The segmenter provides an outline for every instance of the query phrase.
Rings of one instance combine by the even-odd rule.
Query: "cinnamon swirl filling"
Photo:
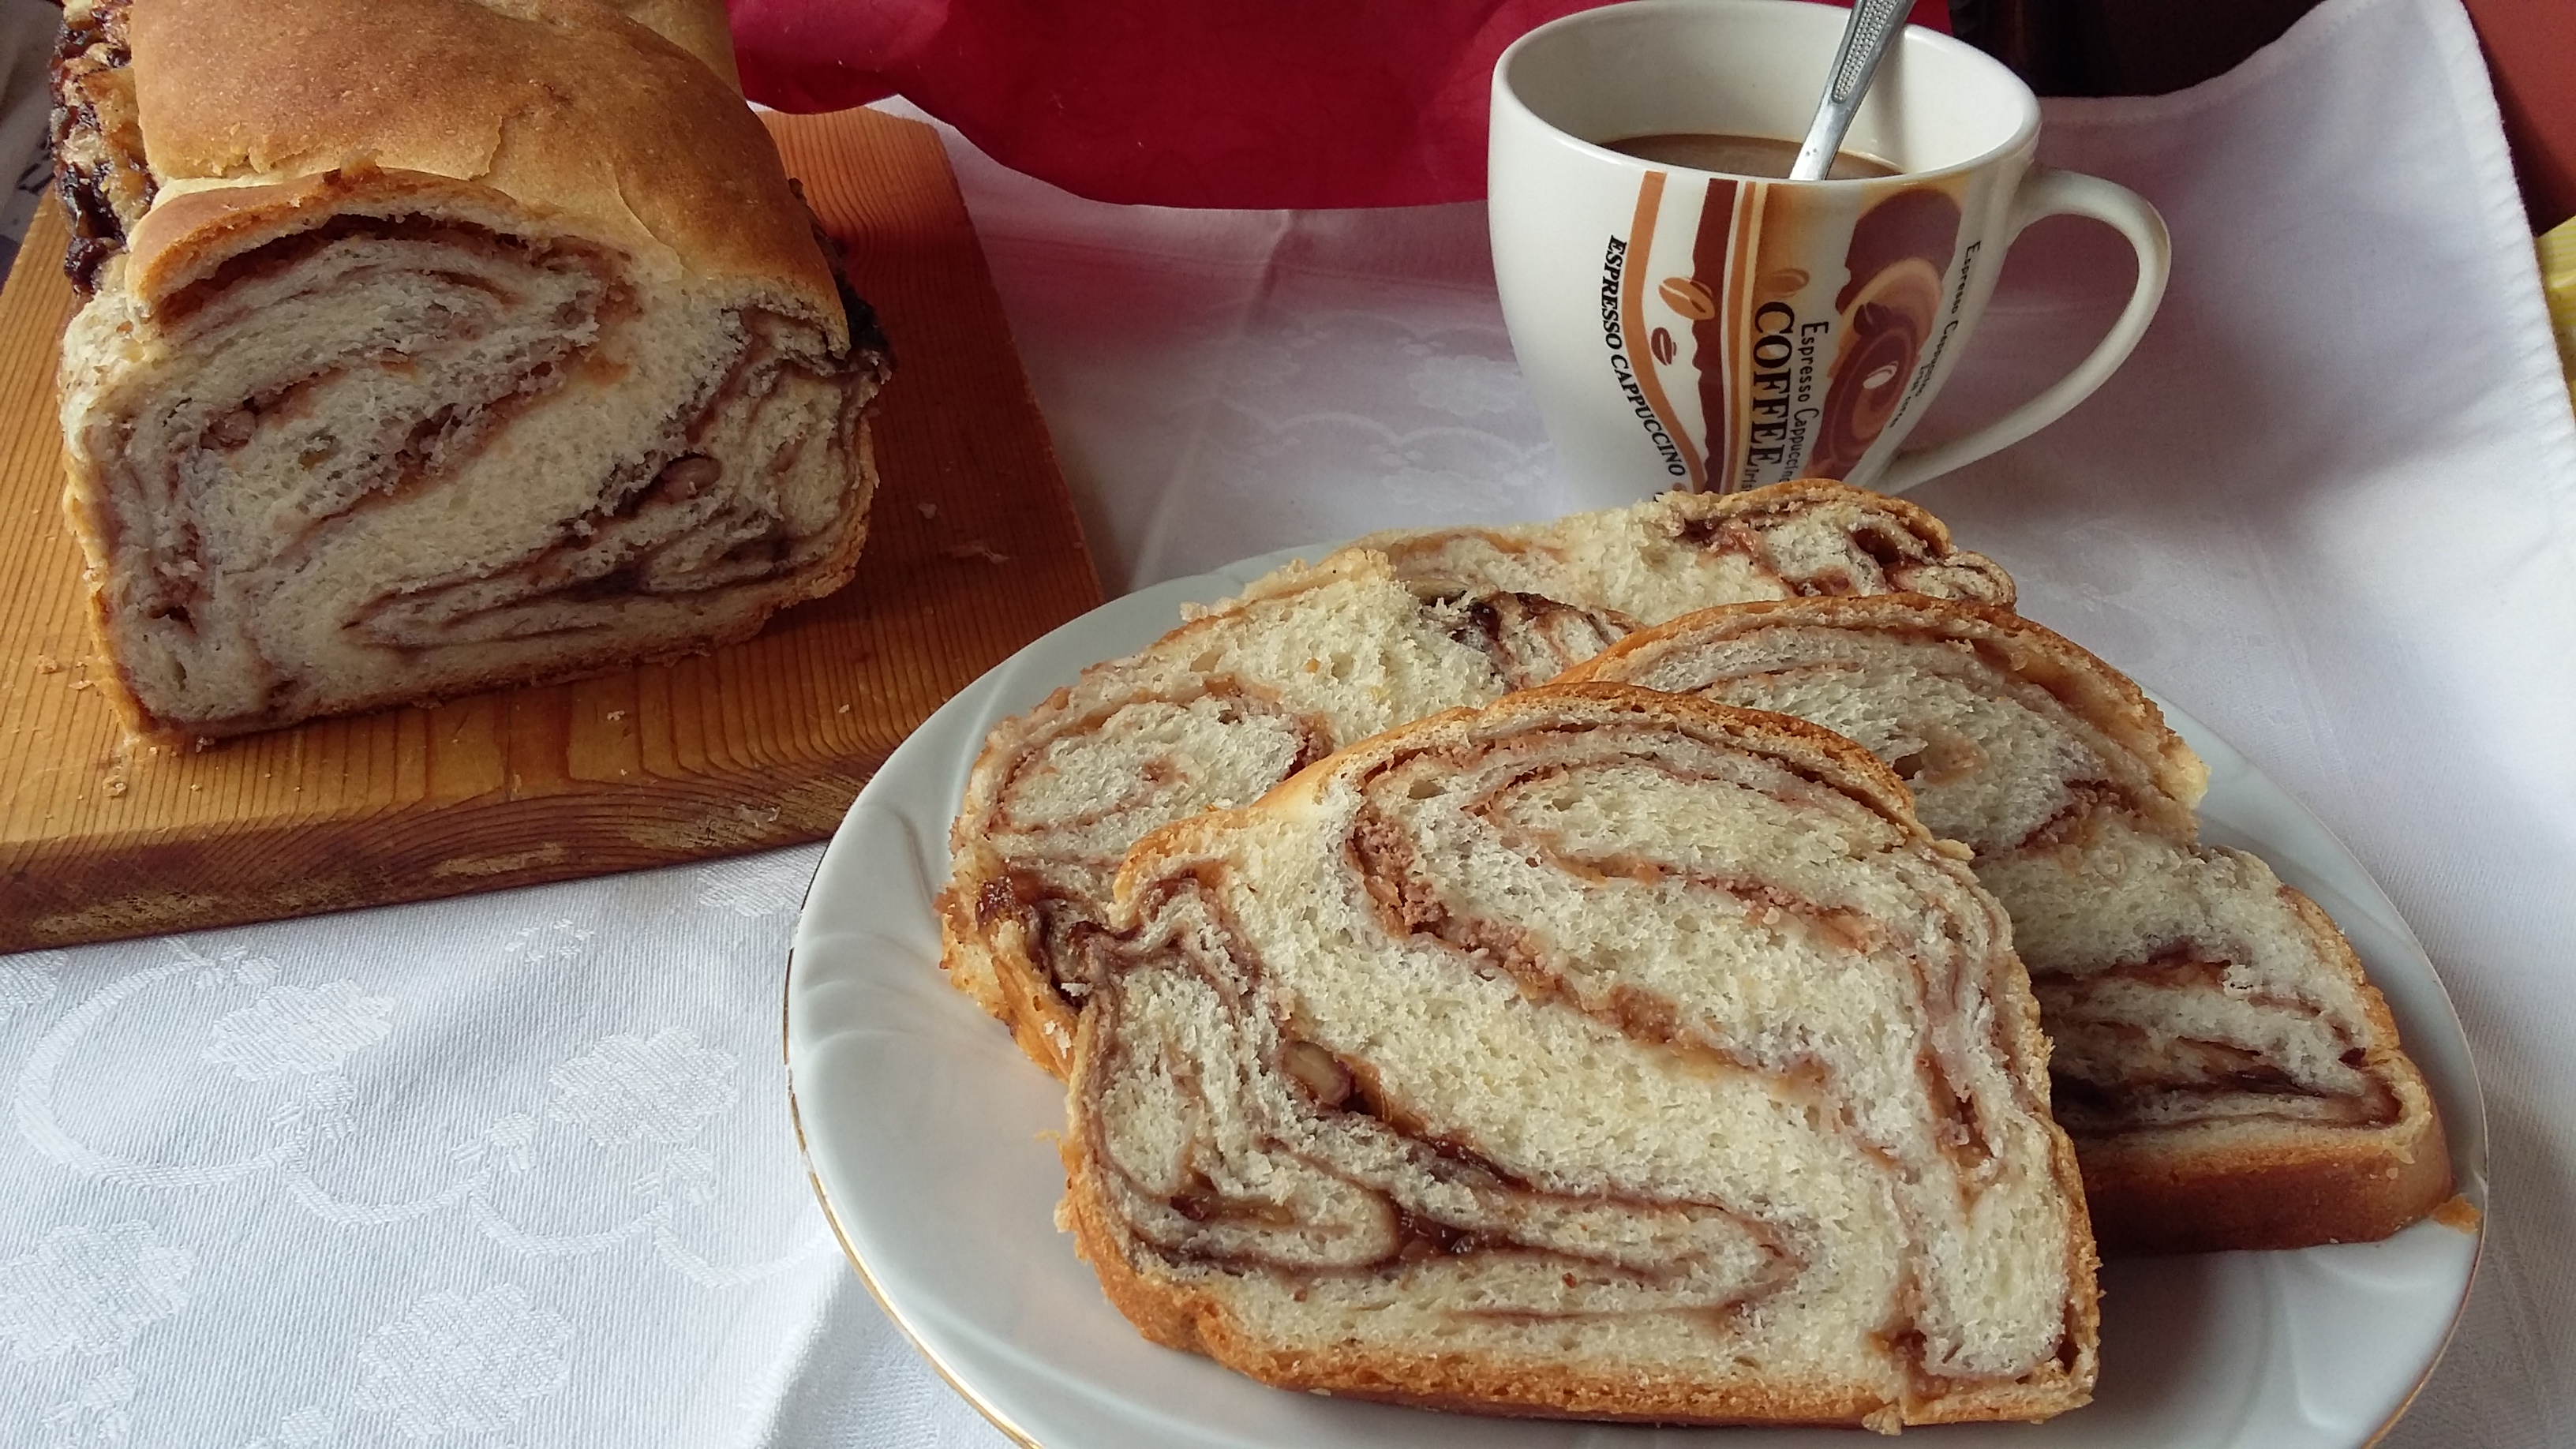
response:
[[[1952,550],[1938,522],[1895,501],[1824,482],[1727,495],[1671,495],[1645,504],[1524,528],[1435,529],[1373,536],[1329,556],[1313,569],[1284,568],[1139,653],[1092,668],[1078,684],[995,729],[971,773],[951,838],[954,870],[942,903],[945,968],[1051,1070],[1061,1071],[1091,972],[1089,945],[1103,934],[1110,881],[1128,846],[1152,829],[1206,808],[1246,804],[1333,749],[1410,720],[1542,684],[1648,622],[1728,599],[1895,587],[2009,600],[2011,580],[1985,559]]]
[[[978,836],[1003,862],[999,877],[983,882],[975,906],[977,926],[990,932],[1008,921],[1055,990],[1070,1001],[1088,995],[1093,974],[1085,943],[1105,932],[1112,882],[1129,846],[1153,828],[1204,810],[1248,803],[1332,749],[1327,722],[1288,709],[1273,693],[1228,677],[1213,677],[1177,689],[1126,693],[1091,709],[1063,714],[1019,741],[1009,760],[995,762],[996,790]]]
[[[576,657],[589,636],[805,572],[855,545],[860,414],[882,376],[884,354],[863,346],[835,356],[815,324],[743,306],[711,334],[727,352],[672,348],[670,307],[645,308],[620,253],[570,236],[507,233],[450,215],[349,211],[234,255],[148,310],[157,365],[101,389],[74,444],[97,472],[87,503],[97,551],[114,559],[107,616],[131,635],[116,652],[130,688],[149,712],[216,735],[318,711],[307,677],[330,672],[343,692],[401,697],[403,675],[436,658],[441,676],[472,675],[478,650],[551,640]],[[623,431],[639,392],[662,412],[640,437]],[[138,323],[85,312],[75,330]],[[515,671],[539,674],[553,656],[539,652]]]
[[[1368,1346],[1469,1323],[1527,1350],[1576,1325],[1619,1325],[1620,1343],[1699,1374],[1758,1381],[1778,1343],[1795,1341],[1909,1413],[1965,1387],[2008,1383],[2073,1362],[2069,1299],[2089,1296],[2089,1250],[2059,1186],[2072,1171],[2040,1098],[2028,999],[1998,907],[1912,824],[1895,792],[1728,728],[1685,728],[1576,703],[1539,725],[1540,690],[1508,725],[1433,721],[1342,754],[1273,803],[1153,837],[1131,861],[1120,899],[1133,932],[1105,950],[1072,1086],[1080,1160],[1137,1269]]]
[[[1757,605],[1700,615],[1632,639],[1579,674],[1795,715],[1848,735],[1905,777],[1927,828],[1969,846],[1979,878],[2006,905],[2054,1047],[2051,1062],[2059,1119],[2083,1150],[2157,1133],[2268,1122],[2371,1131],[2398,1122],[2400,1079],[2413,1073],[2372,1022],[2365,987],[2334,927],[2250,855],[2197,844],[2193,809],[2206,773],[2127,680],[2065,641],[2010,615],[1924,600],[1884,599]]]

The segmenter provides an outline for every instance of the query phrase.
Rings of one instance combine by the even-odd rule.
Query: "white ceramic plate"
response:
[[[786,1051],[794,1110],[816,1188],[862,1278],[940,1372],[1011,1437],[1049,1449],[1301,1449],[1401,1445],[1526,1449],[1801,1446],[1848,1449],[1861,1441],[1834,1430],[1666,1430],[1451,1416],[1271,1390],[1200,1359],[1145,1343],[1110,1306],[1051,1218],[1064,1183],[1052,1136],[1063,1124],[1062,1090],[940,973],[932,895],[947,875],[946,833],[972,759],[993,722],[1029,707],[1091,663],[1137,650],[1174,625],[1182,602],[1217,600],[1303,549],[1124,596],[1042,637],[949,702],[894,753],[857,801],[823,858],[795,938],[786,996]],[[2114,1263],[2104,1271],[2102,1374],[2095,1403],[2042,1426],[1954,1426],[1916,1431],[1945,1446],[2241,1446],[2245,1449],[2343,1449],[2368,1443],[2401,1411],[2445,1344],[2469,1290],[2479,1235],[2427,1221],[2381,1244]],[[2461,1192],[2484,1213],[2486,1189],[2483,1107],[2462,1028],[2420,945],[2356,860],[2307,812],[2225,743],[2160,699],[2169,721],[2210,765],[2205,838],[2257,851],[2340,923],[2386,997],[2444,1115]]]

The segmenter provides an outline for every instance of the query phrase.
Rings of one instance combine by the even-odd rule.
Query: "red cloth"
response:
[[[1084,196],[1107,201],[1232,208],[1385,206],[1457,201],[1483,196],[1488,79],[1500,50],[1531,27],[1595,2],[1591,0],[806,0],[728,0],[745,87],[752,99],[785,111],[832,111],[899,94],[954,126],[999,161]],[[1947,31],[1946,0],[1915,0],[1911,21]]]

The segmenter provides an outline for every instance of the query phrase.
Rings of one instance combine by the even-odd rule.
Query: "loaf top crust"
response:
[[[600,0],[605,5],[625,15],[690,52],[738,94],[741,87],[727,11],[720,0]]]
[[[835,282],[763,125],[703,58],[596,0],[262,0],[139,0],[127,17],[141,138],[161,199],[133,234],[125,285],[148,304],[180,289],[248,246],[319,224],[335,212],[315,188],[392,182],[396,190],[441,191],[434,178],[495,192],[489,204],[557,218],[563,230],[624,247],[643,271],[755,284],[783,308],[824,324],[837,349],[849,343]]]

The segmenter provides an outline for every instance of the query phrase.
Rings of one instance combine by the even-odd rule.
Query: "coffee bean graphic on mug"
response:
[[[1620,293],[1625,335],[1652,339],[1641,355],[1614,358],[1613,368],[1634,369],[1643,426],[1671,445],[1665,468],[1693,488],[1735,489],[1804,476],[1848,477],[1915,402],[1941,339],[1955,328],[1976,246],[1960,247],[1962,206],[1950,188],[1917,180],[1825,192],[1726,177],[1696,184],[1650,173],[1641,183]],[[1838,269],[1780,265],[1780,259],[1838,256]]]
[[[1955,199],[1934,188],[1907,187],[1875,203],[1855,224],[1846,260],[1848,280],[1834,300],[1843,331],[1807,471],[1821,476],[1846,477],[1914,393],[1913,379],[1939,324],[1944,297],[1963,291],[1943,286],[1959,234],[1961,211]]]

